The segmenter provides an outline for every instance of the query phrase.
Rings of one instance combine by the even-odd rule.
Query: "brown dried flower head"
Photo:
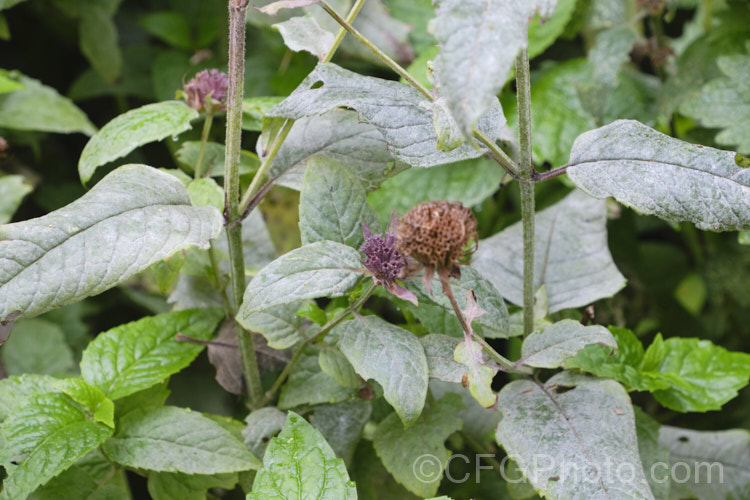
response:
[[[452,272],[457,269],[458,262],[469,254],[465,249],[470,240],[477,241],[477,221],[470,209],[466,208],[460,202],[430,201],[417,205],[401,217],[397,228],[398,250],[405,256],[409,256],[429,268],[442,269]]]

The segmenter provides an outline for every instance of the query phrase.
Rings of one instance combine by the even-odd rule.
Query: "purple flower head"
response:
[[[361,262],[373,277],[376,284],[384,286],[389,292],[398,297],[418,305],[416,296],[411,292],[398,284],[396,280],[403,277],[407,259],[396,249],[396,237],[394,231],[398,220],[395,209],[389,224],[383,236],[373,234],[367,225],[362,222],[363,233],[366,239],[360,250],[367,258]]]
[[[211,70],[204,70],[196,74],[196,76],[183,85],[184,94],[188,105],[192,108],[200,111],[205,110],[209,112],[226,109],[226,97],[228,85],[228,81],[226,73],[211,68]]]

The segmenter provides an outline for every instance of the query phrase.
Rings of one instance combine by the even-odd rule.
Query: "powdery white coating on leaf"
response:
[[[451,278],[451,285],[458,304],[462,309],[466,307],[466,293],[471,290],[475,292],[479,307],[487,313],[477,318],[472,322],[472,328],[484,338],[507,338],[511,335],[510,330],[509,315],[503,298],[490,281],[481,276],[477,269],[467,268],[462,268],[460,279]],[[463,336],[463,330],[454,313],[449,299],[444,295],[439,287],[435,287],[432,294],[428,293],[421,280],[411,280],[406,282],[407,289],[414,293],[420,303],[419,307],[404,306],[418,318],[430,331],[444,333],[458,337]]]
[[[438,140],[433,123],[432,113],[419,104],[428,101],[425,97],[409,85],[377,78],[361,76],[330,63],[320,63],[292,94],[269,112],[268,116],[297,119],[307,116],[322,114],[338,107],[348,107],[356,110],[361,120],[375,126],[383,135],[393,157],[415,167],[427,167],[479,156],[484,152],[466,144],[446,153],[438,149]],[[500,127],[505,123],[499,103],[496,98],[488,108],[488,112],[479,123],[479,128],[492,138],[498,137]],[[310,88],[318,82],[323,84],[317,88]]]
[[[445,447],[444,443],[449,436],[462,428],[462,420],[458,414],[464,407],[459,396],[452,394],[447,394],[439,400],[431,404],[410,428],[405,430],[397,414],[392,413],[383,419],[378,425],[373,443],[376,452],[386,468],[398,482],[421,498],[428,498],[435,495],[440,484],[443,470],[448,464],[450,453]],[[424,464],[424,458],[433,459],[426,463],[431,467],[425,467],[421,470],[430,474],[420,474],[420,464]]]
[[[289,412],[286,423],[279,435],[271,440],[264,456],[262,469],[258,472],[253,484],[253,491],[246,496],[248,500],[284,499],[349,500],[356,500],[357,496],[355,485],[350,480],[343,460],[336,457],[335,453],[320,433],[299,415],[293,412]]]
[[[304,244],[325,240],[335,241],[358,249],[364,241],[361,223],[365,224],[377,231],[378,221],[376,215],[367,203],[367,196],[364,186],[344,165],[330,159],[321,157],[312,157],[305,171],[299,206],[299,224],[302,242]]]
[[[527,46],[529,21],[539,7],[548,16],[556,4],[556,0],[440,0],[436,2],[436,16],[430,26],[440,46],[440,52],[435,61],[435,70],[441,85],[441,95],[446,98],[448,105],[464,136],[471,137],[473,127],[484,113],[489,110],[506,80],[518,51]]]
[[[613,348],[617,347],[616,341],[610,332],[604,327],[599,325],[585,326],[576,321],[568,319],[558,322],[540,331],[535,331],[524,340],[521,351],[522,358],[518,363],[537,368],[559,368],[565,360],[576,355],[582,349],[591,344],[598,344]]]
[[[118,116],[108,123],[97,133],[91,138],[84,148],[79,161],[78,168],[81,179],[84,184],[90,180],[97,167],[124,156],[141,145],[160,140],[170,136],[174,136],[191,128],[191,120],[198,118],[199,114],[196,110],[189,108],[183,101],[166,101],[146,105],[129,111]]]
[[[389,323],[376,316],[354,318],[339,325],[334,330],[339,337],[339,347],[352,364],[356,372],[365,379],[373,379],[382,385],[385,398],[395,409],[405,426],[413,424],[422,411],[427,393],[428,379],[428,366],[424,349],[417,337],[410,332]]]
[[[184,185],[175,177],[144,165],[125,165],[109,174],[84,196],[63,208],[36,219],[0,226],[0,320],[18,310],[30,317],[105,291],[155,263],[192,246],[207,248],[210,240],[217,237],[223,225],[221,213],[213,207],[192,207]]]
[[[396,168],[385,139],[375,126],[358,121],[357,113],[349,110],[337,109],[323,115],[302,118],[296,121],[274,160],[270,169],[270,176],[278,179],[277,184],[297,190],[301,189],[305,168],[311,158],[318,155],[330,158],[346,166],[365,186],[367,191],[375,190],[382,181],[405,167]]]
[[[281,411],[274,407],[265,407],[251,412],[245,419],[247,425],[242,431],[243,440],[245,444],[254,456],[259,457],[263,456],[269,440],[282,429],[287,418],[286,413]]]
[[[696,471],[696,475],[690,477],[689,481],[682,483],[672,482],[673,492],[683,498],[689,497],[706,498],[750,498],[750,434],[747,430],[709,431],[697,431],[668,426],[662,426],[659,431],[659,443],[669,448],[670,467],[677,463],[685,463],[690,471]],[[685,466],[678,466],[676,470],[680,478],[684,477]]]
[[[694,222],[699,229],[718,231],[750,229],[750,169],[738,167],[735,160],[735,153],[687,143],[664,135],[636,121],[620,120],[601,128],[581,134],[574,143],[567,172],[570,179],[580,188],[596,198],[612,197],[642,213],[655,215],[665,220]]]
[[[425,351],[430,377],[448,382],[461,383],[464,375],[468,374],[467,367],[454,360],[454,352],[461,341],[459,338],[441,334],[429,334],[419,338]]]
[[[334,42],[334,35],[326,30],[322,29],[318,23],[314,18],[306,16],[298,16],[272,26],[279,31],[282,36],[287,47],[295,52],[306,51],[316,56],[322,60]]]
[[[118,423],[117,436],[107,440],[102,449],[111,461],[130,467],[157,471],[180,472],[188,474],[211,474],[244,471],[258,468],[261,464],[248,450],[246,446],[230,432],[212,420],[198,413],[186,409],[169,406],[148,410],[139,410],[128,413]]]
[[[303,339],[303,329],[305,318],[296,315],[296,312],[306,301],[296,301],[276,306],[243,317],[243,325],[251,331],[262,334],[267,340],[269,347],[276,349],[286,349],[293,346],[299,341]]]
[[[245,326],[244,321],[251,314],[279,305],[305,299],[327,296],[332,297],[342,296],[355,284],[361,273],[357,271],[362,269],[359,252],[343,244],[329,241],[319,241],[293,250],[270,263],[257,273],[245,290],[244,298],[237,317],[238,321]]]
[[[739,153],[750,154],[750,136],[748,132],[750,124],[750,56],[740,54],[718,57],[717,64],[725,76],[712,80],[702,88],[700,94],[687,101],[680,107],[680,111],[697,120],[706,127],[724,128],[716,137],[716,142],[723,145],[736,146]]]
[[[548,303],[548,312],[553,313],[562,309],[583,306],[601,298],[611,296],[624,286],[626,280],[616,268],[608,248],[606,228],[606,206],[604,201],[592,198],[579,191],[574,191],[558,203],[536,214],[535,262],[534,285],[535,291],[545,284]],[[497,234],[480,242],[472,266],[494,285],[503,297],[519,305],[523,303],[523,250],[522,227],[520,221]]]
[[[499,394],[498,405],[503,415],[496,432],[496,439],[525,473],[526,478],[543,496],[551,498],[618,499],[653,499],[643,470],[638,452],[634,415],[629,396],[619,383],[609,380],[593,379],[564,372],[551,378],[543,385],[527,380],[510,382]],[[562,386],[567,390],[557,392]]]

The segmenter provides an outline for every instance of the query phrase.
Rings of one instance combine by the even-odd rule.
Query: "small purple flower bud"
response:
[[[226,97],[228,85],[228,81],[226,73],[211,68],[211,70],[204,70],[196,74],[196,76],[183,85],[183,90],[188,106],[199,111],[204,110],[211,112],[226,109]]]
[[[402,299],[407,300],[417,305],[417,298],[409,291],[398,284],[396,280],[403,278],[406,265],[406,259],[396,248],[396,237],[392,227],[398,220],[394,211],[391,221],[383,236],[373,234],[367,225],[362,222],[363,233],[366,239],[360,250],[367,258],[361,262],[371,274],[376,284],[384,286],[389,292]]]

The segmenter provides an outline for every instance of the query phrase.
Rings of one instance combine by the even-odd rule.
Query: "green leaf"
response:
[[[717,63],[724,76],[713,80],[703,86],[699,94],[683,103],[680,108],[681,112],[695,119],[704,126],[723,129],[716,137],[716,143],[737,148],[738,152],[745,154],[750,154],[750,142],[748,138],[750,127],[750,62],[750,55],[735,54],[717,58]]]
[[[461,383],[463,379],[464,375],[468,375],[467,367],[454,359],[454,353],[457,347],[461,342],[459,338],[449,336],[440,334],[429,334],[419,338],[425,351],[430,379],[433,378],[448,382]]]
[[[577,4],[576,0],[557,0],[553,13],[546,19],[538,13],[530,23],[528,30],[528,51],[530,60],[543,53],[564,31],[566,26],[574,14]]]
[[[499,394],[498,404],[503,416],[497,428],[496,438],[512,459],[518,463],[527,479],[542,496],[553,498],[620,498],[626,491],[628,498],[653,499],[644,473],[638,452],[634,415],[629,397],[619,383],[609,380],[597,380],[564,372],[554,376],[544,384],[527,380],[510,382]],[[615,472],[626,470],[627,474]]]
[[[737,429],[725,431],[697,431],[667,426],[662,426],[659,433],[659,442],[670,450],[669,470],[663,467],[657,469],[658,477],[663,477],[673,470],[675,475],[672,483],[673,495],[678,498],[715,498],[738,499],[747,498],[750,493],[750,431]]]
[[[501,416],[500,412],[494,411],[490,411],[486,408],[482,407],[470,393],[470,392],[459,383],[452,383],[436,380],[432,380],[430,384],[430,390],[435,399],[440,399],[446,394],[450,393],[457,394],[461,399],[465,407],[458,413],[463,422],[462,432],[473,438],[479,442],[484,442],[493,439],[494,433]]]
[[[289,134],[280,149],[270,168],[270,176],[277,178],[280,185],[300,190],[305,169],[310,159],[318,155],[337,161],[348,168],[365,186],[368,192],[376,189],[385,179],[406,167],[402,164],[396,165],[393,160],[384,137],[375,126],[360,121],[356,112],[342,109],[337,109],[320,116],[307,117],[296,120]]]
[[[107,460],[100,451],[94,450],[57,476],[39,488],[30,496],[27,500],[59,500],[65,498],[74,498],[78,500],[128,500],[132,498],[125,471]]]
[[[635,121],[620,120],[577,137],[571,153],[567,175],[576,185],[594,197],[602,198],[610,196],[642,213],[655,215],[670,222],[691,221],[700,229],[716,231],[750,229],[750,170],[736,166],[735,154],[685,142],[671,138]]]
[[[97,336],[84,352],[81,364],[82,379],[101,389],[109,398],[116,400],[147,388],[188,366],[205,347],[201,344],[179,341],[174,337],[178,333],[202,340],[210,339],[224,313],[219,309],[194,309],[166,313],[118,326]]]
[[[675,299],[689,312],[694,316],[698,317],[706,302],[708,293],[706,284],[704,278],[698,273],[691,273],[681,280],[674,292]]]
[[[209,141],[205,145],[204,156],[202,162],[202,170],[205,174],[209,174],[213,177],[220,177],[224,175],[225,165],[225,145]],[[201,142],[199,141],[186,141],[181,144],[180,148],[176,153],[176,160],[190,172],[194,172],[195,164],[196,166]],[[239,169],[241,176],[255,172],[261,164],[257,156],[249,151],[241,150]]]
[[[436,494],[444,470],[451,453],[444,446],[445,440],[453,433],[461,429],[462,422],[457,413],[464,407],[459,396],[452,394],[448,394],[427,408],[409,429],[404,429],[396,413],[392,413],[379,423],[373,444],[377,453],[386,468],[398,482],[417,495],[424,498],[430,497]],[[428,462],[424,460],[425,456],[433,460]]]
[[[214,179],[210,178],[202,178],[191,180],[187,187],[189,197],[193,206],[211,206],[222,212],[224,206],[224,191],[222,187],[218,185]]]
[[[466,144],[448,153],[437,150],[437,139],[430,111],[422,106],[428,100],[410,85],[356,74],[329,63],[321,63],[316,68],[289,97],[270,111],[269,116],[297,119],[312,115],[319,115],[338,107],[348,107],[356,110],[361,120],[374,125],[384,136],[393,157],[412,166],[427,167],[482,155],[483,151]],[[480,122],[479,128],[491,137],[496,138],[500,127],[504,122],[500,108],[496,101]],[[318,82],[324,82],[320,88],[310,88]]]
[[[245,322],[250,315],[279,305],[322,296],[336,297],[345,295],[354,285],[361,275],[358,271],[362,269],[359,252],[343,244],[329,241],[320,241],[296,249],[282,256],[269,264],[256,274],[245,290],[244,298],[238,314],[238,321],[247,328]]]
[[[333,44],[334,40],[334,35],[330,32],[321,28],[317,21],[313,17],[305,16],[297,16],[283,22],[272,25],[281,35],[286,46],[294,52],[306,51],[322,60]]]
[[[112,401],[106,397],[100,389],[87,383],[80,379],[69,378],[52,382],[54,387],[67,395],[76,402],[91,410],[94,420],[103,423],[114,430],[114,405]]]
[[[429,27],[441,48],[435,60],[435,71],[440,82],[441,94],[445,97],[454,117],[465,137],[470,138],[474,127],[481,116],[491,108],[497,95],[505,82],[518,51],[527,46],[529,20],[543,2],[539,0],[512,0],[497,4],[489,4],[484,0],[441,0],[436,3],[435,18]]]
[[[372,410],[372,405],[370,401],[354,400],[327,405],[316,406],[314,412],[309,418],[310,422],[324,437],[339,458],[343,459],[347,465],[351,464],[355,450],[362,434],[365,424],[369,421]]]
[[[275,106],[283,100],[283,97],[251,97],[243,99],[242,110],[243,114],[242,123],[243,130],[258,132],[262,130],[262,117]]]
[[[111,13],[102,7],[91,5],[81,11],[81,16],[79,28],[80,45],[82,53],[89,61],[94,69],[102,76],[105,81],[112,83],[120,76],[123,60],[118,43],[118,33]]]
[[[105,441],[113,431],[103,424],[87,418],[86,413],[75,404],[68,396],[58,393],[48,393],[34,397],[30,403],[8,417],[3,424],[2,429],[5,441],[0,453],[0,462],[5,468],[8,475],[4,481],[0,499],[15,499],[24,498],[37,488],[72,465],[75,461],[82,457]]]
[[[279,410],[273,407],[265,407],[251,412],[245,419],[246,425],[242,432],[243,440],[245,444],[252,454],[257,457],[261,457],[264,455],[268,441],[282,429],[287,418],[286,413]]]
[[[708,341],[695,338],[671,338],[664,341],[659,333],[645,353],[642,346],[633,333],[628,330],[610,327],[619,347],[616,355],[610,356],[610,349],[600,346],[589,346],[564,364],[566,368],[578,368],[601,377],[614,378],[633,389],[651,391],[659,402],[666,407],[680,412],[718,410],[725,403],[737,396],[737,391],[746,386],[750,378],[750,354],[729,351]]]
[[[428,170],[418,169],[410,169],[398,174],[396,177],[387,179],[378,190],[371,192],[368,196],[368,201],[378,214],[381,222],[386,223],[394,209],[401,215],[419,203],[431,200],[453,200],[462,202],[465,207],[478,205],[497,191],[505,172],[503,168],[494,161],[484,158],[476,158],[452,164],[433,167]]]
[[[750,383],[750,354],[739,352],[731,352],[706,340],[694,338],[671,338],[664,341],[665,356],[658,362],[658,371],[668,378],[671,385],[669,389],[654,391],[654,396],[663,406],[681,412],[696,411],[719,410],[723,404],[737,396],[737,392]],[[647,358],[656,341],[645,354]],[[688,385],[681,384],[682,380]]]
[[[264,456],[263,467],[258,473],[253,484],[253,492],[247,495],[247,500],[264,500],[268,498],[293,499],[312,497],[317,499],[348,500],[357,498],[356,489],[347,472],[343,460],[336,458],[334,452],[319,432],[296,413],[289,412],[286,423],[279,436],[271,440]]]
[[[632,331],[623,328],[609,327],[610,331],[616,340],[617,350],[614,354],[609,346],[591,345],[580,351],[576,356],[565,361],[565,368],[583,370],[603,378],[612,378],[633,389],[650,391],[669,387],[668,383],[662,380],[654,373],[645,373],[640,369],[644,363],[644,350],[641,343]],[[650,357],[652,361],[656,352],[655,348]],[[655,360],[657,364],[662,356]],[[653,366],[653,361],[648,364]]]
[[[32,185],[26,181],[24,177],[20,175],[10,175],[0,177],[0,225],[9,222],[26,195],[30,193],[33,189]]]
[[[5,343],[0,351],[3,365],[9,375],[20,375],[26,373],[49,374],[57,374],[74,371],[75,365],[72,352],[65,340],[65,335],[63,331],[57,324],[42,319],[23,320],[16,324],[9,340]]]
[[[362,223],[367,224],[373,232],[378,232],[378,221],[374,212],[367,204],[367,196],[364,186],[349,170],[339,163],[329,159],[320,157],[312,157],[306,167],[301,193],[299,209],[301,239],[303,244],[327,240],[345,244],[358,249],[364,241]]]
[[[209,207],[192,207],[183,184],[173,176],[144,165],[127,165],[114,170],[82,197],[69,205],[39,218],[0,227],[0,315],[3,319],[17,310],[30,317],[102,292],[122,282],[156,262],[167,258],[176,252],[194,246],[207,248],[210,240],[218,235],[223,226],[221,212]]]
[[[473,290],[477,297],[478,304],[486,313],[472,322],[472,326],[478,334],[486,338],[509,338],[509,316],[503,298],[492,284],[481,276],[474,268],[463,268],[460,280],[452,278],[451,285],[458,304],[463,310],[466,306],[466,295],[468,291]],[[432,294],[428,293],[421,281],[408,281],[404,284],[408,290],[415,294],[419,303],[418,307],[404,301],[399,301],[400,307],[409,311],[417,317],[430,332],[439,332],[458,337],[463,337],[463,330],[455,315],[449,299],[439,290],[433,290]]]
[[[126,155],[141,145],[160,140],[171,136],[175,136],[191,128],[190,121],[199,117],[198,111],[189,108],[183,101],[166,101],[147,105],[125,112],[108,123],[88,141],[81,155],[78,166],[79,174],[84,185],[89,181],[98,167]]]
[[[577,321],[568,319],[557,322],[541,331],[535,331],[524,340],[521,351],[521,359],[518,363],[537,368],[557,368],[563,365],[566,360],[574,356],[588,345],[595,344],[613,349],[617,347],[615,339],[607,329],[599,325],[585,326]]]
[[[308,346],[303,353],[291,372],[279,395],[278,405],[279,409],[288,409],[306,405],[314,405],[326,403],[334,403],[350,399],[355,392],[352,388],[343,387],[332,378],[323,372],[318,361],[319,353],[319,348]]]
[[[27,374],[19,376],[12,376],[4,379],[0,379],[0,422],[4,421],[7,417],[30,402],[32,398],[39,394],[51,392],[55,391],[53,384],[57,379],[47,375]]]
[[[103,450],[109,459],[126,466],[154,471],[177,472],[188,474],[210,474],[235,472],[258,468],[261,464],[247,449],[244,444],[214,421],[198,413],[176,407],[166,406],[153,410],[133,411],[122,418],[118,424],[118,433],[103,444]]]
[[[165,295],[171,288],[174,283],[178,278],[181,270],[185,262],[186,258],[184,253],[178,252],[167,259],[157,262],[150,267],[160,291]]]
[[[553,313],[563,309],[584,306],[601,298],[611,296],[624,286],[625,280],[615,266],[608,248],[606,226],[606,205],[604,201],[592,199],[579,191],[574,191],[558,203],[536,214],[534,290],[545,285],[548,302],[548,312]],[[491,282],[503,297],[518,305],[523,304],[523,251],[522,226],[520,222],[491,237],[480,241],[472,266]]]
[[[208,496],[208,490],[212,488],[234,489],[238,479],[236,473],[227,474],[201,475],[151,471],[148,476],[148,491],[153,500],[207,500]]]
[[[497,400],[497,396],[491,387],[492,381],[496,373],[497,369],[486,365],[488,358],[483,351],[481,345],[469,339],[468,343],[465,341],[460,343],[456,348],[454,354],[455,361],[467,367],[467,383],[471,394],[478,403],[484,408],[488,408],[494,405]],[[462,385],[464,381],[462,378]]]
[[[318,361],[322,371],[342,386],[355,388],[361,386],[362,382],[357,374],[351,364],[341,351],[333,347],[326,346],[320,350]]]
[[[128,396],[118,399],[115,405],[115,419],[118,420],[131,411],[149,409],[155,409],[164,405],[171,392],[168,388],[169,379],[164,379],[162,382]]]
[[[657,421],[650,417],[638,407],[634,406],[639,455],[644,469],[647,473],[647,479],[651,490],[656,500],[669,500],[670,482],[669,474],[657,475],[660,471],[665,472],[664,467],[669,464],[670,450],[659,441],[661,425]]]
[[[354,318],[335,327],[334,331],[338,336],[340,349],[349,360],[357,373],[366,380],[372,378],[383,386],[385,399],[391,404],[407,427],[414,423],[422,411],[427,393],[428,375],[428,366],[424,350],[418,339],[408,331],[388,323],[376,316]]]
[[[78,132],[88,135],[96,134],[96,128],[82,111],[69,99],[60,95],[56,90],[43,84],[16,71],[0,70],[0,75],[23,85],[22,89],[0,94],[0,127],[12,129],[62,133],[69,133]]]
[[[150,34],[177,48],[189,50],[192,49],[191,31],[189,23],[182,13],[177,11],[157,11],[139,17],[138,24]]]

